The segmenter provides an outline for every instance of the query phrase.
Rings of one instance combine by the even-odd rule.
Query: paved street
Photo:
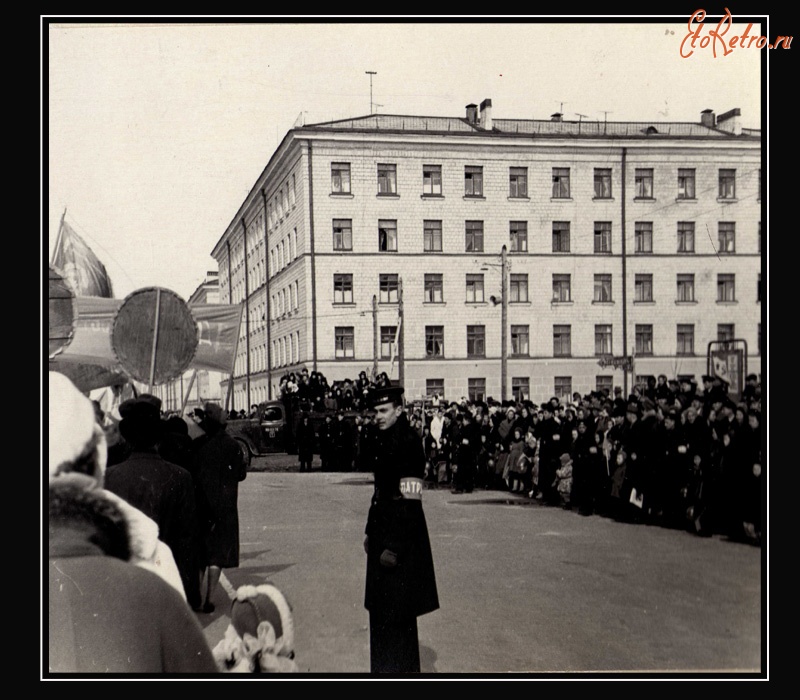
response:
[[[423,498],[435,562],[441,609],[418,619],[423,674],[458,674],[669,673],[756,674],[768,671],[762,663],[762,551],[753,546],[656,527],[620,523],[598,516],[587,517],[493,490],[454,496],[445,488],[425,491]],[[271,581],[285,592],[295,610],[296,660],[303,673],[326,675],[369,673],[368,615],[363,607],[365,556],[362,547],[364,525],[372,491],[371,475],[358,473],[298,473],[296,456],[278,455],[257,459],[240,489],[241,567],[223,572],[232,587]],[[219,588],[216,613],[199,616],[212,647],[221,638],[228,623],[226,590]]]

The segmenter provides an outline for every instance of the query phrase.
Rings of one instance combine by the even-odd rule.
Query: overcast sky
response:
[[[507,24],[485,19],[475,22],[355,23],[336,18],[301,24],[266,19],[258,24],[91,24],[49,25],[43,135],[49,149],[49,171],[43,182],[49,207],[47,256],[52,252],[62,213],[107,267],[118,299],[145,286],[163,286],[187,298],[216,264],[209,255],[281,139],[304,111],[306,123],[370,114],[370,70],[376,112],[463,117],[465,104],[492,98],[494,118],[546,118],[560,110],[569,119],[671,121],[699,121],[701,109],[710,108],[718,114],[739,106],[745,127],[761,127],[761,51],[750,47],[714,57],[709,47],[682,59],[679,46],[687,31],[688,16],[676,15],[654,23],[628,18],[586,20],[568,25],[530,18]],[[746,24],[737,24],[729,31],[740,35]],[[749,33],[763,33],[757,24]]]

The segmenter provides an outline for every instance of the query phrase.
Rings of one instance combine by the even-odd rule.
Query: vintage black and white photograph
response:
[[[768,61],[785,62],[794,27],[723,5],[661,16],[115,17],[42,16],[42,241],[48,324],[47,431],[49,513],[43,513],[42,679],[140,679],[409,680],[768,679],[766,347]]]

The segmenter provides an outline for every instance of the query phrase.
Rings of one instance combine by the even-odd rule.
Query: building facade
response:
[[[491,99],[467,106],[464,118],[378,115],[297,127],[288,132],[212,252],[219,265],[220,302],[246,304],[233,380],[233,406],[238,409],[277,396],[281,376],[304,367],[322,373],[332,382],[377,369],[404,383],[409,400],[439,393],[449,400],[529,398],[534,401],[631,384],[648,375],[699,377],[706,372],[709,342],[741,340],[748,372],[760,373],[761,133],[742,127],[738,108],[719,116],[706,109],[696,123],[564,121],[559,113],[546,120],[493,119]]]
[[[203,369],[196,370],[192,369],[185,372],[174,380],[152,387],[152,392],[162,400],[162,411],[180,411],[183,406],[184,413],[203,406],[206,401],[221,403],[225,399],[221,391],[223,379],[227,380],[227,376],[220,372]],[[207,271],[205,280],[197,287],[187,301],[187,305],[198,304],[219,304],[219,286],[218,271]],[[141,391],[148,391],[147,387],[143,386]]]

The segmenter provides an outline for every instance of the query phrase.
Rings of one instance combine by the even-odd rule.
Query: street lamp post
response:
[[[501,262],[499,266],[501,273],[501,296],[500,300],[501,310],[501,401],[506,400],[508,379],[508,284],[507,271],[509,266],[507,256],[507,247],[504,243],[501,250]],[[497,267],[497,263],[486,263],[480,269],[485,270],[491,267]],[[495,306],[498,304],[495,296],[489,298]]]

